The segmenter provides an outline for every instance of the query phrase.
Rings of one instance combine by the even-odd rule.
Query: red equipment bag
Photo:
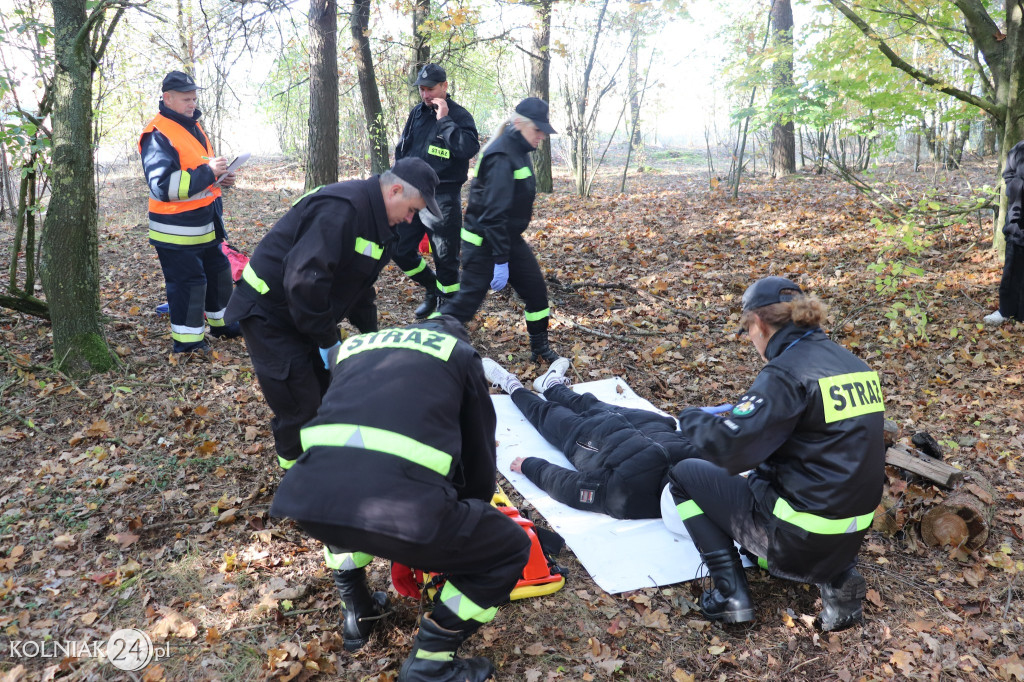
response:
[[[226,242],[221,242],[220,247],[223,254],[228,258],[231,268],[231,275],[233,282],[237,283],[241,280],[243,270],[249,261],[249,257],[245,254],[235,249]]]

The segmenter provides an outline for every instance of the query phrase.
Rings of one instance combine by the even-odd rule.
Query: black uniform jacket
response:
[[[1003,176],[1005,183],[1005,192],[1008,198],[1007,215],[1003,228],[1003,232],[1007,239],[1017,244],[1024,245],[1024,225],[1022,225],[1022,218],[1024,199],[1024,142],[1018,142],[1008,153]]]
[[[271,515],[362,530],[410,542],[427,543],[434,538],[443,509],[469,498],[490,501],[495,488],[495,416],[479,356],[452,318],[436,318],[412,326],[350,337],[331,358],[331,383],[316,417],[302,431],[304,453],[285,475],[272,502]],[[470,534],[479,516],[478,510],[460,530]]]
[[[844,569],[855,556],[881,496],[884,476],[883,401],[878,375],[846,349],[830,340],[820,329],[800,328],[790,324],[774,333],[764,353],[768,361],[749,390],[735,402],[732,412],[720,417],[690,407],[680,414],[680,431],[690,439],[702,457],[736,474],[755,467],[748,480],[757,508],[769,523],[769,569],[775,574],[818,583]],[[850,524],[829,524],[827,520],[850,520]]]
[[[578,471],[568,470],[536,457],[525,458],[521,470],[528,478],[558,501],[577,509],[602,513],[622,519],[656,518],[661,516],[660,505],[661,490],[668,482],[668,471],[677,462],[697,455],[690,443],[677,432],[675,419],[646,410],[637,409],[612,412],[605,410],[592,410],[581,415],[591,419],[574,442],[562,447]]]
[[[373,284],[390,258],[394,233],[389,225],[378,175],[368,179],[331,184],[304,196],[265,235],[251,257],[248,267],[231,298],[225,316],[229,322],[248,317],[252,306],[258,306],[280,324],[293,327],[323,348],[331,347],[338,339],[337,325],[353,306],[372,293]]]
[[[496,264],[508,262],[509,236],[522,234],[527,228],[531,219],[536,190],[536,184],[529,153],[533,149],[511,124],[503,134],[486,149],[476,166],[474,179],[471,184],[465,219],[466,230],[482,238]]]
[[[436,193],[457,193],[467,179],[469,161],[480,149],[479,137],[473,117],[465,108],[453,101],[450,97],[446,97],[448,108],[448,115],[438,121],[434,110],[421,102],[411,110],[405,126],[394,152],[396,161],[410,156],[424,159],[436,172],[440,181]]]

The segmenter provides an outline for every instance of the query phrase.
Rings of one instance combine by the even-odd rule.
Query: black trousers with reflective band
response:
[[[410,223],[399,223],[395,228],[398,238],[392,259],[404,271],[410,271],[418,266],[421,258],[418,248],[424,234],[430,237],[436,273],[428,266],[411,278],[428,289],[428,293],[438,293],[436,282],[448,287],[459,282],[461,235],[463,223],[460,192],[435,195],[443,216],[440,220],[429,216],[426,224],[421,218],[421,214],[417,214]]]
[[[999,313],[1005,317],[1024,321],[1024,245],[1007,240],[1006,245],[1004,266],[999,288]]]

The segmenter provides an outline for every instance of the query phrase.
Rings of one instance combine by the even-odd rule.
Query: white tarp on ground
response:
[[[510,472],[510,463],[517,457],[537,456],[567,468],[573,468],[566,458],[532,427],[507,395],[494,395],[492,399],[497,415],[497,451],[498,469],[525,499],[530,502],[554,530],[560,534],[599,587],[611,594],[642,588],[671,584],[694,579],[701,562],[699,554],[690,540],[670,533],[660,519],[634,520],[618,520],[606,515],[576,510],[554,500],[520,473]],[[648,402],[634,393],[622,379],[616,378],[573,385],[573,390],[579,393],[592,393],[600,400],[612,404],[658,411]]]

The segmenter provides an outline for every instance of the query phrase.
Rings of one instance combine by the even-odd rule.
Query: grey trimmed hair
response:
[[[513,110],[495,129],[486,145],[480,150],[479,154],[480,158],[492,144],[505,133],[509,126],[513,126],[518,123],[524,122],[528,122],[536,127],[538,127],[533,120]]]
[[[421,197],[420,191],[389,169],[380,174],[380,184],[383,189],[391,186],[397,184],[402,187],[402,197],[406,199],[413,199]]]

